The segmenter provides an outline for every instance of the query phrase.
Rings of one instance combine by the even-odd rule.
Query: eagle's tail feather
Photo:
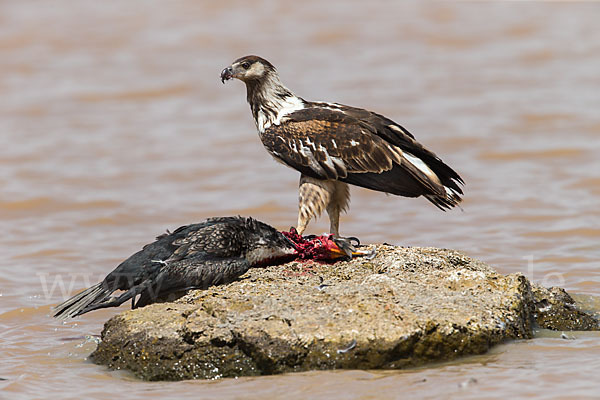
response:
[[[459,185],[464,184],[462,178],[450,167],[434,156],[420,157],[406,151],[400,151],[401,159],[399,163],[394,162],[393,167],[389,170],[378,173],[371,172],[363,173],[351,173],[340,181],[375,190],[397,195],[409,197],[418,197],[422,195],[437,207],[444,211],[457,206],[461,201],[462,190]]]
[[[434,163],[429,163],[410,153],[404,151],[403,156],[403,166],[423,187],[426,191],[423,195],[437,207],[444,211],[458,205],[462,199],[461,198],[462,191],[458,185],[462,180],[458,174],[440,160],[436,159]]]
[[[428,200],[441,210],[445,211],[454,207],[458,205],[462,200],[459,194],[454,189],[444,186],[445,191],[445,195],[440,195],[436,194],[432,195],[430,194],[424,196]]]

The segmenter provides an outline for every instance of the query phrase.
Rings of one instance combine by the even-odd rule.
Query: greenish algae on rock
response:
[[[522,274],[500,275],[487,265],[456,251],[431,248],[406,248],[378,245],[376,258],[369,260],[361,258],[333,264],[298,262],[251,270],[236,282],[202,291],[192,291],[173,303],[160,303],[119,314],[105,324],[101,342],[91,358],[96,362],[117,369],[128,369],[143,379],[154,380],[208,379],[322,369],[348,368],[353,369],[400,368],[453,358],[463,355],[484,353],[493,345],[509,339],[531,338],[536,315],[545,329],[598,329],[598,321],[568,303],[568,294],[531,285]]]

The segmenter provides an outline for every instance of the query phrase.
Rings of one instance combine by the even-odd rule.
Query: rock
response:
[[[583,319],[576,308],[567,305],[568,295],[561,297],[555,289],[533,288],[522,274],[500,275],[487,265],[456,251],[431,248],[403,248],[379,245],[374,260],[358,259],[330,264],[297,261],[278,266],[251,270],[236,282],[202,291],[192,291],[172,303],[159,303],[119,314],[107,322],[102,333],[102,341],[91,357],[95,362],[117,369],[128,369],[143,379],[154,380],[206,379],[322,369],[349,368],[355,369],[400,368],[454,358],[463,355],[484,353],[493,345],[508,339],[532,338],[533,315],[547,315],[551,304],[553,318],[543,318],[543,326],[563,330],[558,324],[568,320],[568,326],[598,328],[596,320],[578,326],[575,321]]]
[[[591,315],[577,308],[573,299],[564,289],[556,287],[546,288],[537,285],[533,285],[532,290],[534,298],[535,312],[534,316],[537,323],[540,328],[563,331],[564,330],[598,330],[598,321]]]

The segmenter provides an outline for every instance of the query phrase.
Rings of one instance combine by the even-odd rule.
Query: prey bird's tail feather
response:
[[[68,299],[54,308],[55,311],[53,315],[56,318],[63,319],[72,318],[81,314],[88,306],[101,302],[111,295],[112,291],[104,287],[101,282],[93,286]]]

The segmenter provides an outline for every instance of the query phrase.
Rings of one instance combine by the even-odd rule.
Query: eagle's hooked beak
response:
[[[227,67],[228,68],[223,69],[220,76],[223,84],[226,80],[229,80],[233,78],[233,70],[231,66]]]

